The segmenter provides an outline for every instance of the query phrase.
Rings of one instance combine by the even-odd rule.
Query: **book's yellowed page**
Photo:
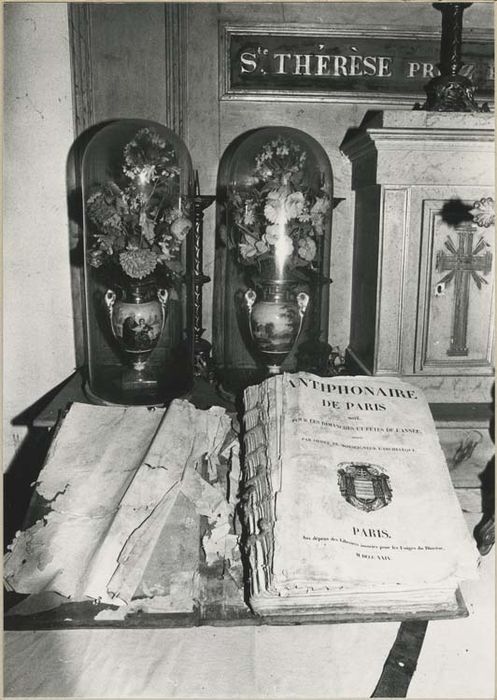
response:
[[[129,486],[164,415],[164,410],[149,411],[145,408],[101,407],[75,403],[71,407],[49,450],[45,466],[40,473],[36,489],[51,511],[25,532],[18,533],[4,561],[4,579],[7,586],[20,593],[30,593],[52,590],[66,596],[80,597],[82,593],[82,577],[100,546],[113,520],[118,504]]]
[[[136,407],[128,408],[100,407],[73,404],[50,450],[37,490],[49,503],[51,511],[26,531],[17,535],[5,560],[4,575],[8,587],[21,593],[38,593],[49,590],[75,600],[92,599],[120,605],[128,605],[141,583],[143,597],[167,590],[175,595],[156,596],[155,606],[165,610],[191,609],[194,597],[200,540],[198,515],[206,516],[216,537],[204,540],[212,559],[224,544],[219,542],[233,510],[222,491],[201,477],[203,465],[213,477],[221,449],[226,449],[226,441],[231,429],[231,422],[224,409],[217,406],[202,412],[187,401],[174,400],[167,412]],[[172,513],[179,513],[185,522],[183,545],[186,553],[169,563],[162,580],[151,593],[144,573],[153,571],[148,566],[155,547]]]
[[[391,588],[402,586],[421,590],[430,586],[454,586],[458,580],[476,576],[477,551],[464,522],[438,440],[429,408],[418,388],[393,379],[355,377],[323,378],[301,373],[297,375],[284,374],[267,380],[264,386],[247,389],[248,405],[258,396],[256,412],[265,416],[254,430],[263,429],[268,446],[266,456],[272,491],[274,526],[271,551],[262,535],[258,535],[253,548],[267,549],[254,555],[259,563],[268,556],[272,574],[271,589],[280,596],[323,590]],[[281,422],[276,425],[275,412],[280,414]],[[280,396],[280,406],[275,405],[275,396]],[[269,397],[269,410],[264,396]]]

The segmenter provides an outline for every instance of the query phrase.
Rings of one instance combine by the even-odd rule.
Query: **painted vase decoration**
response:
[[[251,288],[246,291],[244,296],[251,342],[267,368],[270,375],[281,373],[281,365],[293,348],[300,334],[304,317],[309,301],[309,295],[303,291],[295,292],[294,285],[284,280],[275,279],[266,281],[258,284],[257,291]]]
[[[157,286],[153,281],[133,283],[130,279],[130,284],[126,287],[117,287],[117,291],[111,288],[106,291],[104,299],[107,307],[112,335],[116,340],[121,351],[137,372],[141,372],[145,369],[147,360],[158,343],[164,328],[167,310],[168,290]]]

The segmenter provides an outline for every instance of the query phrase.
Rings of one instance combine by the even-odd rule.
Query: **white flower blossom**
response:
[[[192,227],[192,222],[188,219],[184,217],[180,217],[174,221],[171,225],[171,232],[179,241],[183,241],[186,236]]]
[[[308,237],[300,239],[298,243],[298,254],[300,258],[309,262],[313,260],[316,254],[317,249],[316,244],[314,240]]]
[[[282,228],[284,236],[284,227],[282,227],[278,224],[272,224],[266,227],[265,237],[267,241],[270,245],[274,245],[281,236],[282,234]]]
[[[272,223],[286,223],[287,219],[285,211],[284,200],[276,191],[271,191],[267,197],[267,202],[264,208],[264,214],[267,220]]]
[[[292,193],[288,195],[285,201],[285,210],[286,214],[289,219],[295,218],[302,212],[304,205],[304,196],[302,192],[298,191]]]
[[[255,247],[252,243],[239,243],[239,250],[242,257],[246,259],[254,257],[256,255],[257,251]]]

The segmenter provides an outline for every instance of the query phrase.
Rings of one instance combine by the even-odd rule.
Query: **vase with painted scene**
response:
[[[154,280],[140,282],[134,282],[125,287],[108,288],[105,295],[105,303],[109,312],[109,320],[111,331],[126,359],[135,371],[141,372],[145,369],[148,357],[157,345],[165,324],[167,309],[168,290],[157,286]]]
[[[309,294],[301,289],[298,285],[285,277],[282,270],[278,271],[271,260],[269,265],[265,265],[267,275],[255,277],[254,285],[247,290],[244,296],[247,313],[247,320],[251,344],[266,367],[269,374],[277,374],[281,372],[281,367],[286,358],[293,348],[301,331],[305,315],[309,302]]]

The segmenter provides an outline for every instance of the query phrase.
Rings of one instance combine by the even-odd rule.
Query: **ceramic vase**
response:
[[[137,372],[141,372],[145,369],[147,360],[159,341],[165,324],[169,292],[166,288],[159,287],[154,280],[136,281],[130,279],[130,284],[107,289],[104,297],[108,312],[111,331],[125,359]]]
[[[262,360],[270,374],[277,374],[281,372],[281,365],[294,346],[300,334],[304,317],[309,301],[309,295],[305,292],[295,290],[295,285],[287,280],[275,279],[259,280],[255,288],[249,288],[244,295],[250,339],[256,352]]]

